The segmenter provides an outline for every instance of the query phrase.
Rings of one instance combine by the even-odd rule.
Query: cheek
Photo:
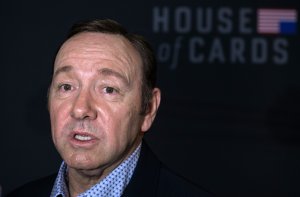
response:
[[[52,135],[53,139],[58,138],[62,133],[61,131],[68,117],[68,107],[62,103],[55,102],[50,104],[49,108],[51,123]]]
[[[113,131],[109,134],[111,138],[111,140],[117,140],[119,144],[128,143],[128,141],[132,141],[140,131],[140,117],[137,111],[135,110],[125,110],[121,113],[116,113],[114,117],[114,121],[112,121],[110,125],[111,125]],[[112,137],[111,133],[112,134],[114,135]]]

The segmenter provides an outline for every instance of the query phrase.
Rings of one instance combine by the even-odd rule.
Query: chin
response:
[[[97,166],[93,160],[92,160],[87,156],[83,154],[75,154],[70,157],[71,158],[66,158],[65,161],[69,167],[77,169],[81,169],[86,170],[95,168],[95,166]]]
[[[86,162],[75,162],[71,163],[70,166],[68,163],[67,165],[71,168],[78,170],[92,170],[97,169],[97,165]]]

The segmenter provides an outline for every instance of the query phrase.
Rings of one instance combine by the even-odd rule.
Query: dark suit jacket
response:
[[[140,158],[138,162],[137,166],[131,179],[129,184],[125,190],[122,196],[125,197],[211,197],[212,195],[208,192],[202,188],[198,187],[181,177],[177,175],[161,163],[155,156],[149,148],[145,142],[143,142]],[[36,181],[30,182],[9,194],[8,197],[22,197],[26,196],[37,197],[49,197],[51,193],[57,174],[55,174]]]

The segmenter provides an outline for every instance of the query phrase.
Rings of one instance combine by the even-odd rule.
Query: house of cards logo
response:
[[[153,32],[157,37],[158,43],[156,47],[158,61],[163,64],[167,64],[171,70],[177,69],[180,58],[184,58],[189,64],[236,64],[259,65],[263,64],[280,65],[286,65],[289,61],[289,56],[290,44],[297,33],[297,10],[293,9],[256,9],[247,7],[243,7],[234,9],[229,7],[220,7],[216,8],[210,7],[197,7],[181,6],[175,7],[161,6],[155,6],[152,10],[152,28]]]

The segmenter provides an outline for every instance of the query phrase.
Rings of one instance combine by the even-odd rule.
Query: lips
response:
[[[87,141],[92,139],[92,137],[90,136],[85,135],[75,134],[74,138],[81,141]]]
[[[86,132],[77,132],[75,131],[70,134],[70,142],[73,146],[78,147],[87,147],[91,146],[95,144],[98,138],[91,134],[92,133]]]

